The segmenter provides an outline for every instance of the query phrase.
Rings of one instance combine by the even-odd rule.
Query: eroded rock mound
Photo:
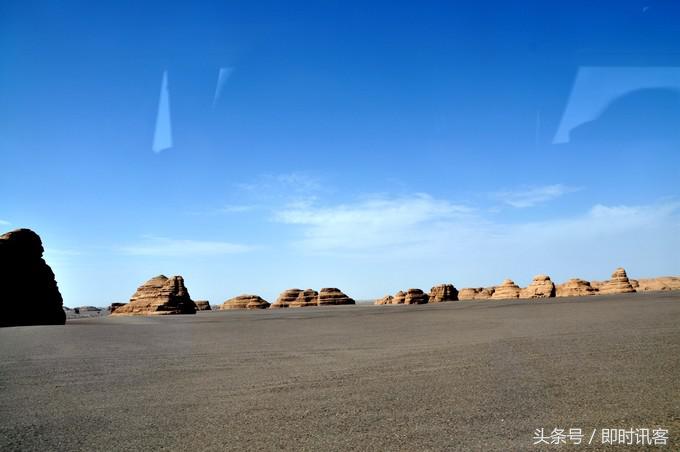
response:
[[[599,289],[599,294],[607,294],[630,293],[635,292],[635,290],[631,284],[624,269],[622,268],[617,268],[613,273],[611,279],[605,282]]]
[[[270,303],[260,297],[261,296],[247,294],[243,294],[225,301],[220,308],[221,310],[236,309],[265,309],[269,307]]]
[[[428,303],[428,295],[420,289],[414,288],[410,288],[405,292],[404,300],[403,304],[423,304]]]
[[[458,296],[458,300],[483,300],[490,299],[495,291],[495,287],[491,287],[485,288],[479,287],[481,288],[464,288],[459,291]]]
[[[454,301],[458,300],[458,292],[456,288],[451,284],[441,284],[435,286],[431,288],[429,295],[429,303],[443,302],[450,301]]]
[[[402,291],[398,291],[394,296],[391,304],[404,304],[406,293]]]
[[[284,290],[270,307],[272,308],[288,308],[291,303],[297,300],[299,294],[303,292],[301,289],[294,288],[290,289]]]
[[[491,297],[491,299],[507,299],[518,298],[520,294],[520,288],[513,281],[509,279],[505,279],[502,284],[496,287],[494,292]]]
[[[594,295],[599,291],[594,287],[592,287],[591,283],[587,281],[580,279],[576,278],[572,278],[566,282],[557,286],[556,291],[556,296],[559,297],[583,296]]]
[[[290,302],[289,307],[294,308],[298,307],[302,307],[317,306],[318,304],[319,293],[312,289],[307,289],[300,292],[294,301]]]
[[[44,251],[40,237],[30,229],[19,229],[0,235],[0,286],[2,293],[0,300],[0,327],[30,325],[64,325],[66,320],[66,315],[63,309],[63,301],[56,282],[54,274],[49,266],[42,257]]]
[[[159,275],[151,279],[139,287],[128,303],[118,307],[110,314],[115,315],[161,315],[184,314],[196,314],[196,306],[192,300],[181,276],[173,276],[169,278],[163,275]]]
[[[116,310],[122,306],[126,305],[126,303],[119,302],[115,302],[111,304],[108,309],[109,311],[109,313],[112,313]]]
[[[195,300],[194,302],[196,306],[197,311],[208,311],[212,310],[210,304],[208,300]]]
[[[334,305],[355,304],[355,300],[354,300],[343,293],[343,292],[336,288],[322,288],[318,295],[318,305]]]
[[[393,304],[394,297],[390,295],[385,295],[385,296],[381,298],[376,300],[374,303],[376,305],[386,305]]]
[[[663,276],[663,277],[639,279],[640,280],[630,280],[631,284],[638,292],[651,291],[669,291],[680,290],[680,277],[668,276]]]
[[[554,284],[548,275],[536,275],[528,287],[521,289],[519,297],[528,299],[537,298],[546,298],[555,297],[556,293],[556,289]]]

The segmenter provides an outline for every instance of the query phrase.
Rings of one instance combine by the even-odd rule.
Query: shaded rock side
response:
[[[428,303],[429,296],[420,289],[414,288],[410,288],[405,292],[404,300],[403,304],[424,304]]]
[[[585,296],[594,295],[598,292],[598,289],[592,286],[590,282],[577,278],[573,278],[562,284],[559,284],[556,288],[556,296],[559,297]]]
[[[343,292],[336,288],[322,288],[318,295],[318,305],[334,305],[355,304],[355,300],[354,300],[343,293]]]
[[[492,294],[491,299],[507,299],[518,298],[520,294],[520,288],[513,281],[509,279],[505,279],[502,284],[496,287],[494,293]]]
[[[64,325],[66,320],[66,315],[63,309],[63,300],[58,288],[54,273],[42,257],[44,251],[40,237],[30,229],[19,229],[0,235],[0,286],[2,293],[0,300],[0,327],[31,325]]]
[[[194,302],[196,306],[197,311],[208,311],[212,310],[210,304],[208,300],[195,300]]]
[[[458,296],[458,300],[483,300],[490,299],[495,291],[495,287],[484,288],[480,287],[481,288],[464,288],[459,291]]]
[[[169,278],[163,275],[159,275],[151,279],[139,287],[128,303],[115,309],[110,315],[159,315],[192,314],[196,314],[196,305],[191,299],[188,291],[184,284],[184,279],[180,276],[173,276]]]
[[[450,301],[458,301],[458,292],[456,288],[451,284],[440,284],[432,287],[428,296],[429,298],[429,303],[443,302]]]
[[[548,275],[536,275],[528,287],[521,289],[519,298],[533,299],[534,298],[546,298],[555,297],[556,293],[556,287]]]
[[[631,293],[635,292],[635,290],[630,282],[624,269],[622,268],[617,268],[613,273],[610,280],[607,281],[599,287],[599,294],[608,294]]]
[[[265,309],[270,307],[270,303],[265,300],[257,295],[243,294],[227,300],[220,306],[220,310],[239,309]]]

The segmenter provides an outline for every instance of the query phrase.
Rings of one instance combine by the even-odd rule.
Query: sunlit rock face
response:
[[[556,296],[559,297],[587,296],[596,294],[598,291],[597,289],[591,286],[590,282],[580,279],[576,278],[572,278],[566,282],[557,286],[556,289]]]
[[[327,305],[336,305],[355,304],[355,300],[347,296],[343,292],[336,288],[322,288],[318,295],[318,306]]]
[[[393,304],[394,297],[390,295],[385,295],[385,296],[379,299],[375,300],[374,304],[377,305],[386,305]]]
[[[318,305],[318,292],[312,289],[301,290],[301,289],[294,288],[292,289],[288,289],[282,292],[277,299],[271,306],[271,308],[305,307]]]
[[[0,327],[31,325],[65,325],[66,317],[63,307],[63,301],[56,282],[54,273],[42,257],[44,251],[40,237],[30,229],[19,229],[0,235],[0,287],[2,291],[0,297]]]
[[[173,276],[169,278],[163,275],[158,275],[140,286],[131,298],[129,303],[116,308],[110,315],[162,315],[185,314],[196,314],[196,307],[194,303],[191,299],[188,291],[184,284],[184,279],[180,276]]]
[[[680,277],[670,276],[661,276],[663,277],[641,279],[635,280],[630,280],[631,284],[638,292],[655,291],[665,291],[680,290]]]
[[[502,284],[496,287],[491,299],[507,299],[518,298],[520,294],[520,288],[513,281],[509,279],[505,279]]]
[[[633,287],[628,278],[626,272],[623,268],[617,268],[613,273],[610,280],[604,282],[599,288],[599,294],[605,294],[632,293],[636,291]]]
[[[270,307],[270,303],[265,300],[259,296],[247,294],[243,294],[236,297],[227,300],[222,304],[220,308],[221,310],[240,309],[265,309]]]
[[[546,298],[555,297],[556,293],[556,289],[554,284],[548,275],[536,275],[528,287],[521,289],[519,297],[528,299],[539,298]]]
[[[429,298],[428,302],[431,303],[443,302],[450,301],[454,301],[458,300],[458,292],[456,288],[451,284],[441,284],[433,287],[431,289],[428,296]]]
[[[428,295],[420,289],[414,288],[410,288],[405,292],[404,300],[403,304],[423,304],[428,303]]]
[[[490,299],[495,291],[495,287],[491,287],[485,288],[480,287],[478,288],[464,288],[459,291],[458,296],[458,300],[485,300]]]

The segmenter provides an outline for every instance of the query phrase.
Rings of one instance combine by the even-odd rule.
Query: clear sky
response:
[[[258,293],[271,301],[285,288],[339,287],[355,298],[373,298],[402,289],[450,282],[459,287],[493,285],[508,277],[525,286],[536,273],[547,273],[559,282],[570,277],[605,279],[619,265],[633,278],[680,272],[680,5],[671,1],[555,2],[358,2],[344,1],[88,2],[12,0],[0,4],[0,230],[31,227],[42,237],[67,306],[100,305],[127,300],[139,284],[157,274],[182,274],[192,297],[217,303],[241,293]]]

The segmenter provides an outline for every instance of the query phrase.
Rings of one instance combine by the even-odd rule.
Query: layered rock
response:
[[[247,294],[243,294],[225,301],[220,307],[221,310],[238,309],[265,309],[269,307],[270,303],[260,297],[261,296]]]
[[[303,291],[300,289],[294,288],[292,289],[288,289],[283,291],[278,297],[273,304],[269,307],[273,309],[276,308],[288,308],[290,304],[296,300],[298,296]]]
[[[556,289],[554,284],[548,275],[536,275],[533,279],[530,285],[520,290],[520,298],[526,298],[530,299],[535,298],[546,298],[555,297],[556,293]]]
[[[334,305],[355,304],[355,300],[354,300],[343,293],[343,292],[336,288],[322,288],[318,295],[318,306],[327,305]]]
[[[0,235],[0,286],[2,293],[0,300],[0,327],[30,325],[64,325],[66,320],[66,315],[63,309],[63,300],[58,288],[54,273],[42,257],[44,251],[40,237],[30,229],[19,229]]]
[[[450,301],[454,301],[458,300],[458,292],[456,288],[451,284],[441,284],[435,286],[431,288],[429,295],[429,303],[443,302]]]
[[[593,295],[597,293],[599,290],[592,286],[590,282],[576,278],[572,278],[566,282],[557,286],[556,289],[556,296],[561,297],[584,296]]]
[[[631,293],[635,292],[635,290],[631,284],[624,269],[622,268],[617,268],[613,273],[611,279],[605,282],[599,289],[599,294],[608,294]]]
[[[318,302],[319,293],[312,289],[306,289],[298,294],[296,299],[289,303],[289,307],[294,308],[298,307],[302,307],[317,306]]]
[[[669,291],[680,290],[680,277],[668,276],[663,276],[663,277],[639,279],[640,280],[630,280],[631,284],[638,292],[653,291]]]
[[[414,288],[410,288],[405,292],[404,300],[403,304],[423,304],[428,303],[428,295],[420,289]]]
[[[490,299],[507,299],[518,298],[520,294],[520,288],[513,281],[509,279],[505,279],[501,285],[495,287],[495,290]]]
[[[191,299],[188,291],[184,284],[184,279],[180,276],[173,276],[169,278],[163,275],[159,275],[151,279],[139,287],[133,295],[128,303],[115,309],[111,314],[114,315],[162,315],[185,314],[195,314],[196,310],[196,306]]]
[[[485,288],[480,287],[478,288],[464,288],[459,291],[458,296],[458,300],[483,300],[490,299],[495,291],[495,287],[491,287]]]
[[[376,300],[374,303],[376,305],[386,305],[393,304],[394,297],[390,295],[385,295],[385,296],[381,298]]]
[[[111,313],[114,312],[114,311],[122,306],[126,305],[126,303],[119,302],[115,302],[111,304],[108,309],[110,314]]]
[[[391,304],[404,304],[406,295],[406,293],[402,291],[398,291],[394,296]]]
[[[195,300],[194,302],[196,306],[197,311],[208,311],[212,309],[208,300]]]

